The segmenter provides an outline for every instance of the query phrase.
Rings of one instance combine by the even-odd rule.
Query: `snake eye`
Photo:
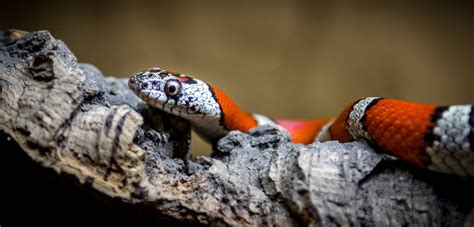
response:
[[[175,96],[179,94],[181,90],[181,82],[177,80],[171,80],[167,81],[164,88],[165,92],[168,96]]]

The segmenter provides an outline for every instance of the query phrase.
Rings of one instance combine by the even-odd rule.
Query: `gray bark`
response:
[[[470,226],[474,225],[474,183],[472,179],[430,172],[407,165],[395,159],[376,152],[364,143],[357,142],[342,144],[334,141],[304,145],[290,143],[287,134],[269,126],[260,127],[248,133],[233,132],[218,142],[213,157],[199,157],[193,160],[188,153],[190,144],[190,126],[188,122],[149,107],[127,89],[126,80],[106,77],[92,65],[78,63],[75,57],[65,44],[44,31],[30,33],[12,30],[0,34],[0,139],[3,188],[2,198],[8,206],[16,206],[16,202],[47,201],[53,206],[60,206],[55,212],[71,211],[66,217],[89,220],[90,215],[104,223],[151,224],[185,222],[193,224],[250,225],[301,225],[334,226],[338,225],[373,226],[399,225]],[[69,207],[64,197],[51,195],[41,200],[33,200],[47,191],[57,192],[58,187],[66,191],[76,188],[82,189],[65,197],[71,201],[80,198]],[[40,185],[44,180],[55,185]],[[57,222],[61,218],[50,214]],[[85,210],[94,210],[83,216]],[[3,220],[12,221],[5,216]]]

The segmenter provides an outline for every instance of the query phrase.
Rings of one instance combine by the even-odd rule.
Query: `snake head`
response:
[[[219,105],[213,96],[212,91],[209,85],[197,79],[192,78],[186,75],[167,71],[157,68],[153,68],[137,73],[131,76],[128,83],[129,88],[138,96],[148,104],[169,113],[191,120],[216,117],[220,113],[219,109]]]

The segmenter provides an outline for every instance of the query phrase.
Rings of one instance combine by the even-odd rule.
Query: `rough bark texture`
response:
[[[42,224],[63,223],[61,219],[82,223],[159,224],[177,222],[192,224],[253,225],[306,225],[331,226],[336,225],[375,226],[396,225],[472,226],[474,222],[474,183],[472,179],[434,173],[412,167],[384,155],[376,153],[364,143],[341,144],[336,142],[317,143],[307,146],[289,143],[288,135],[272,127],[260,127],[247,134],[233,132],[218,142],[214,157],[200,157],[192,161],[189,156],[190,126],[188,122],[148,107],[128,90],[125,80],[106,78],[92,65],[80,64],[64,43],[44,31],[30,33],[13,30],[0,33],[0,130],[2,193],[2,210],[9,210],[0,217],[0,222],[23,222],[11,216],[16,213]]]

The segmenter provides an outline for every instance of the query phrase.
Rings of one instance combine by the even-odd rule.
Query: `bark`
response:
[[[218,142],[213,157],[191,158],[189,154],[190,138],[190,126],[188,122],[149,107],[131,93],[126,86],[126,80],[106,77],[92,65],[78,63],[74,55],[63,42],[54,38],[46,31],[28,33],[16,30],[0,32],[0,134],[2,191],[2,210],[8,210],[2,218],[6,222],[18,223],[24,221],[11,216],[20,214],[24,217],[32,217],[39,223],[62,223],[62,218],[85,224],[95,222],[111,224],[164,224],[174,223],[230,225],[301,225],[334,226],[338,225],[373,226],[398,225],[472,226],[474,222],[474,183],[473,179],[435,173],[413,167],[385,155],[377,153],[364,143],[357,142],[343,144],[336,142],[316,143],[307,146],[289,143],[288,135],[270,126],[260,127],[248,133],[233,132]]]

